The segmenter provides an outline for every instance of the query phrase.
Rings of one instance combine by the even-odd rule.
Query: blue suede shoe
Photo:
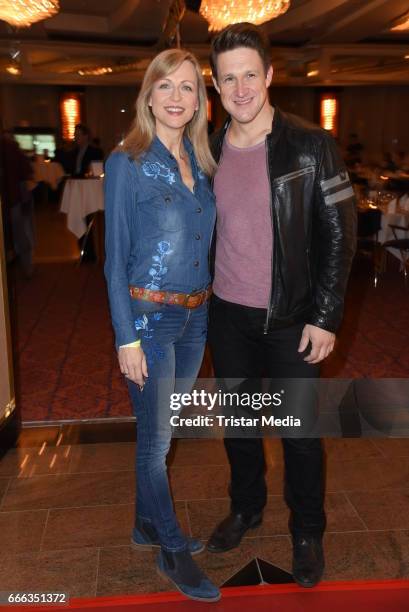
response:
[[[156,530],[150,523],[145,523],[139,527],[141,528],[134,528],[131,540],[133,546],[139,549],[143,549],[160,548],[160,545]],[[193,538],[187,537],[187,548],[191,555],[196,555],[204,551],[205,545],[199,540]]]
[[[173,552],[161,549],[157,559],[157,566],[158,572],[162,577],[171,581],[178,591],[190,599],[205,602],[216,602],[220,600],[221,596],[220,590],[211,582],[193,560],[190,553],[187,549],[181,551]]]

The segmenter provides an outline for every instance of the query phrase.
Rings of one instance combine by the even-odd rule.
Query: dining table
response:
[[[383,213],[382,220],[381,229],[378,236],[379,242],[382,244],[390,240],[401,239],[409,239],[409,211],[400,209],[393,213]],[[398,259],[399,259],[402,265],[406,265],[407,260],[407,256],[404,251],[391,247],[387,247],[386,250]],[[391,226],[397,226],[402,229],[395,229],[395,234]]]
[[[400,170],[396,171],[382,171],[381,178],[386,184],[388,190],[396,192],[401,195],[405,194],[409,192],[409,172]]]
[[[76,178],[68,179],[65,183],[60,206],[60,211],[67,215],[67,227],[79,240],[87,231],[90,220],[88,216],[93,215],[92,220],[96,227],[94,243],[97,259],[101,261],[103,253],[103,237],[104,183],[103,178],[99,177],[91,177],[89,178]]]
[[[409,238],[409,194],[401,196],[389,194],[389,197],[384,197],[388,194],[378,194],[378,198],[370,198],[361,200],[358,207],[358,214],[367,212],[369,210],[379,210],[382,212],[381,221],[381,226],[377,235],[377,240],[381,245],[396,238],[391,227],[393,225],[408,229],[403,229],[395,230],[398,239]],[[404,263],[401,251],[395,248],[387,247],[387,251],[392,255]]]
[[[56,190],[61,180],[65,175],[63,167],[57,162],[51,160],[45,159],[41,156],[37,156],[32,163],[33,174],[31,180],[35,185],[41,182],[47,183],[51,189]]]

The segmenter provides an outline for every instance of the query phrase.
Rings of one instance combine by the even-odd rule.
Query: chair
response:
[[[409,219],[407,225],[405,226],[393,224],[389,224],[389,227],[392,231],[394,239],[386,241],[382,245],[383,252],[382,256],[382,260],[385,261],[386,251],[387,248],[395,248],[399,250],[401,259],[401,270],[403,271],[405,284],[407,283],[409,258]],[[405,236],[401,235],[401,237],[398,236],[398,232],[404,232]]]
[[[91,231],[94,224],[95,220],[96,213],[92,213],[92,214],[88,216],[89,218],[87,226],[87,230],[80,240],[81,240],[80,252],[80,256],[78,262],[78,267],[83,261],[86,253],[86,249],[89,239],[93,240],[92,239]]]
[[[380,255],[381,251],[380,248],[381,246],[378,239],[378,234],[381,228],[382,211],[378,209],[370,209],[363,211],[358,211],[357,238],[357,249],[363,253],[367,254],[369,250],[372,257],[374,278],[373,277],[374,287],[376,287],[378,282],[378,277],[380,269],[381,259]]]

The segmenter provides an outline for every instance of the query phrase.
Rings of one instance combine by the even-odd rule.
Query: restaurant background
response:
[[[346,144],[351,132],[355,132],[365,144],[366,154],[371,161],[380,161],[384,151],[409,150],[409,113],[402,110],[409,108],[409,86],[379,85],[373,86],[369,85],[338,88],[340,114],[338,139],[341,145]],[[136,86],[89,86],[81,89],[83,99],[84,119],[94,135],[98,134],[103,149],[108,152],[114,148],[126,132],[133,118],[134,105],[138,89]],[[0,84],[0,112],[2,127],[9,129],[24,125],[47,127],[59,132],[60,128],[59,101],[63,89],[58,86]],[[311,87],[292,87],[274,86],[274,79],[270,94],[271,101],[284,110],[301,116],[308,120],[319,123],[319,94],[326,89]],[[214,122],[217,126],[221,124],[224,116],[216,91],[212,88],[208,90],[212,103]],[[108,115],[110,120],[106,121]]]
[[[171,588],[154,573],[155,552],[135,550],[129,541],[134,519],[134,486],[135,429],[125,382],[118,366],[109,316],[103,267],[103,249],[96,249],[96,262],[81,259],[82,235],[88,223],[103,243],[103,169],[100,161],[85,178],[73,176],[43,151],[43,140],[38,140],[36,153],[27,151],[33,168],[34,270],[25,272],[11,247],[1,263],[8,276],[17,409],[12,413],[22,419],[17,443],[0,428],[3,456],[0,462],[0,592],[15,590],[65,591],[72,597],[92,598],[156,593]],[[353,133],[362,162],[349,161],[363,231],[346,296],[344,320],[333,352],[323,366],[324,379],[409,379],[409,280],[405,252],[385,246],[393,236],[390,224],[399,223],[409,238],[409,8],[407,0],[292,0],[288,12],[262,25],[269,37],[275,74],[270,91],[272,104],[320,124],[321,98],[326,93],[339,103],[333,131],[346,158]],[[179,0],[60,0],[59,14],[19,30],[0,20],[0,128],[16,135],[50,135],[58,141],[63,127],[61,100],[72,92],[80,101],[81,117],[106,157],[125,135],[133,119],[135,101],[146,66],[160,48],[180,42],[198,55],[206,79],[213,127],[220,126],[225,116],[210,77],[208,60],[211,31],[197,9],[200,2],[190,2],[179,27],[171,17],[171,8],[184,4]],[[382,590],[385,579],[401,582],[409,578],[409,438],[342,437],[325,439],[327,529],[324,542],[327,560],[325,582],[376,584],[378,605],[392,611],[393,593]],[[221,440],[178,439],[169,456],[169,473],[179,521],[189,535],[207,540],[218,520],[229,510],[229,466]],[[284,466],[280,440],[265,440],[268,501],[262,525],[244,537],[241,547],[220,557],[205,552],[199,562],[215,582],[222,585],[257,558],[290,572],[291,550],[287,508],[282,498]],[[0,283],[0,416],[13,397],[10,356],[1,303]],[[207,351],[200,374],[204,379],[212,377],[212,364]],[[366,225],[367,218],[381,222],[375,227]],[[406,20],[406,29],[394,30]]]

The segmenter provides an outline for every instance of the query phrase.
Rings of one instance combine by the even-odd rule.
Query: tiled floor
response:
[[[77,238],[67,229],[67,221],[66,214],[60,212],[60,204],[55,196],[49,200],[37,201],[35,208],[35,222],[36,234],[35,249],[33,254],[35,263],[44,263],[74,261],[78,260],[79,256],[79,250]]]
[[[129,541],[134,511],[134,444],[130,441],[71,444],[70,438],[55,437],[51,435],[40,438],[32,432],[25,432],[23,446],[9,451],[0,463],[0,530],[2,541],[0,549],[0,591],[20,590],[65,591],[72,597],[129,594],[171,589],[154,571],[154,552],[141,552],[132,548]],[[325,442],[327,458],[327,491],[326,504],[328,527],[325,537],[326,563],[325,580],[409,578],[409,439],[329,439]],[[206,539],[216,523],[228,510],[227,488],[229,471],[221,441],[179,440],[171,453],[170,475],[178,517],[183,528],[188,534]],[[221,584],[256,555],[289,571],[291,562],[291,547],[287,529],[287,509],[281,496],[283,467],[280,442],[268,439],[266,446],[269,497],[262,526],[252,531],[239,548],[222,555],[204,553],[197,558],[199,563],[217,583]]]
[[[23,420],[26,424],[84,419],[130,418],[132,413],[127,388],[119,367],[114,345],[104,276],[102,266],[85,264],[79,267],[72,263],[50,263],[37,266],[36,275],[29,281],[13,275],[12,308],[14,327],[14,346],[16,358],[16,393]],[[322,378],[352,379],[377,378],[409,378],[409,323],[408,292],[395,260],[388,262],[388,269],[377,288],[372,287],[369,261],[356,260],[346,297],[345,317],[337,338],[334,351],[323,364]],[[212,378],[212,367],[209,352],[203,362],[199,378]]]

